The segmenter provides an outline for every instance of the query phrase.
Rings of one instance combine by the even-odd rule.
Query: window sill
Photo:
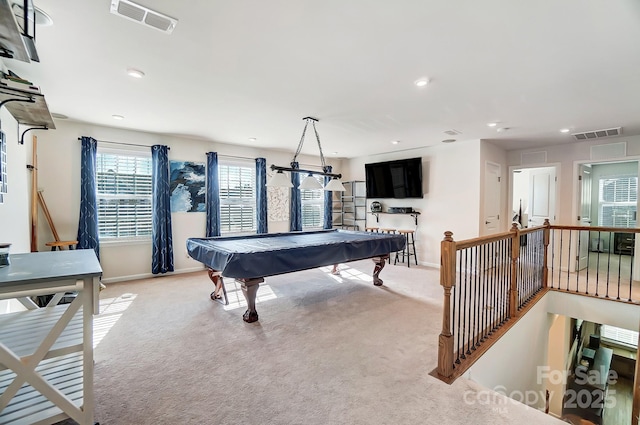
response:
[[[254,228],[254,230],[242,232],[222,232],[221,235],[223,237],[244,236],[255,235],[257,231]]]
[[[134,239],[128,238],[112,238],[99,241],[100,246],[104,246],[106,247],[113,246],[132,245],[136,245],[151,244],[151,237],[147,238],[138,238]]]

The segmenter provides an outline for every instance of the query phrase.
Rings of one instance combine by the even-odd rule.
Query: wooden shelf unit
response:
[[[333,227],[351,230],[364,230],[366,223],[366,187],[364,181],[347,181],[342,183],[346,190],[343,192],[333,192]]]
[[[11,6],[11,0],[0,0],[0,45],[6,52],[3,56],[26,62],[30,62],[30,58],[20,30]]]
[[[35,93],[28,91],[0,85],[0,103],[4,102],[11,99],[23,99],[26,101],[9,101],[4,105],[19,124],[30,126],[41,126],[50,129],[55,129],[55,124],[49,110],[43,94]],[[34,102],[28,102],[30,98]]]

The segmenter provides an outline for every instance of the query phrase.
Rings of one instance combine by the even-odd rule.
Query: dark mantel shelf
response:
[[[384,212],[380,211],[378,212],[370,212],[370,214],[374,215],[376,218],[376,222],[379,222],[379,214],[395,214],[410,215],[415,218],[414,219],[416,225],[418,224],[417,221],[418,215],[420,215],[420,212],[416,211],[409,212],[405,213],[395,212]]]

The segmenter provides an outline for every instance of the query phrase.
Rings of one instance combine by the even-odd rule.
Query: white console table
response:
[[[11,264],[0,269],[0,299],[16,298],[26,307],[26,311],[0,315],[0,424],[51,424],[70,418],[82,425],[92,425],[94,420],[93,373],[93,315],[98,313],[99,278],[102,270],[93,250],[71,250],[18,254],[12,254],[10,258]],[[56,294],[46,307],[40,308],[32,302],[30,296]],[[70,304],[56,305],[65,292],[74,291],[79,294]]]

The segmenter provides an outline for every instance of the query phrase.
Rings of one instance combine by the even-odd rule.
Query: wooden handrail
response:
[[[560,237],[560,246],[553,246],[554,255],[561,255],[572,248],[562,249],[562,230],[578,231],[640,233],[640,228],[574,226],[552,225],[546,220],[542,226],[523,229],[514,224],[510,231],[461,241],[454,241],[452,232],[445,232],[445,237],[441,244],[441,285],[444,291],[444,297],[442,330],[439,336],[438,366],[434,371],[436,376],[449,384],[460,376],[502,335],[516,322],[549,290],[566,291],[570,289],[554,285],[552,273],[556,266],[552,254],[551,240]],[[500,318],[501,322],[487,336],[482,333],[473,335],[477,330],[474,324],[464,323],[452,316],[452,308],[462,311],[466,309],[467,300],[460,305],[456,300],[467,283],[466,277],[460,281],[460,276],[471,276],[477,280],[487,268],[498,266],[504,280],[489,281],[490,285],[502,283],[506,293],[500,302],[504,313]],[[463,264],[462,258],[466,258],[466,249],[476,250],[494,243],[500,243],[498,250],[488,249],[489,256],[473,254],[469,263]],[[576,273],[576,294],[600,298],[597,292],[591,295],[588,289],[582,293],[578,291],[578,278]],[[619,277],[616,301],[634,303],[629,288],[629,300],[620,299]],[[640,390],[634,395],[635,409],[640,412]],[[607,276],[605,298],[609,299],[609,281]],[[531,267],[533,260],[537,266],[536,271]],[[562,269],[562,257],[557,270]],[[640,378],[640,366],[635,372]],[[460,257],[459,271],[455,268]],[[468,347],[471,342],[473,348],[470,353]],[[465,291],[462,300],[468,299]],[[471,302],[470,309],[476,304]],[[568,241],[571,246],[571,234]],[[472,291],[470,297],[477,293]]]
[[[550,225],[550,229],[567,230],[578,230],[582,231],[603,232],[615,232],[636,233],[640,233],[640,228],[628,228],[614,227],[592,226],[577,226],[569,225],[571,226],[559,225]]]

